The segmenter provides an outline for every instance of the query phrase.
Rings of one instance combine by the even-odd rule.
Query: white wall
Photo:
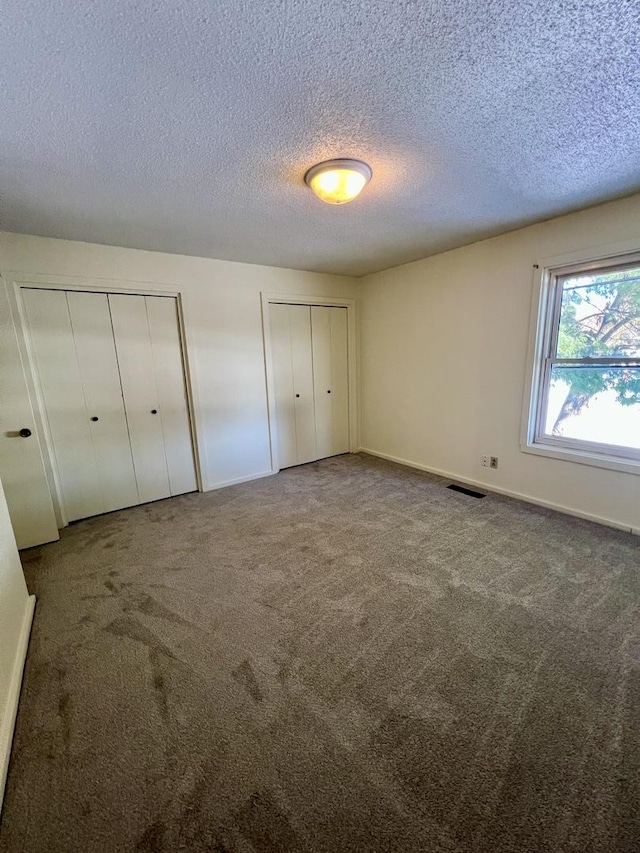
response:
[[[197,397],[197,425],[204,453],[202,457],[204,486],[209,488],[265,473],[271,469],[261,315],[260,292],[354,298],[358,282],[350,278],[276,268],[6,233],[0,233],[0,270],[7,280],[38,274],[53,276],[148,282],[182,292],[189,362]]]
[[[9,517],[3,489],[0,482],[0,804],[1,808],[22,674],[34,602],[28,595]]]
[[[640,249],[640,195],[572,214],[364,278],[359,300],[361,357],[361,443],[363,448],[454,476],[640,530],[640,476],[526,454],[519,445],[533,279],[533,264],[542,258],[636,238]],[[494,471],[480,466],[482,454],[499,456],[499,469]]]

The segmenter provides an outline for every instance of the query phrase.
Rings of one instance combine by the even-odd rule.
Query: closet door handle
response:
[[[157,409],[152,409],[151,412],[151,414],[157,414]]]
[[[298,398],[300,397],[300,394],[297,394],[295,395],[297,399]]]
[[[331,394],[331,390],[327,390],[327,393],[330,394]]]
[[[96,416],[92,416],[91,419],[91,421],[96,422],[100,419]]]
[[[31,436],[32,434],[31,430],[27,428],[23,428],[19,430],[19,433],[20,437],[27,438]]]

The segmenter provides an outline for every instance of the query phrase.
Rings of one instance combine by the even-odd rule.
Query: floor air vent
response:
[[[486,495],[480,492],[475,491],[465,487],[455,484],[450,484],[445,488],[476,498],[484,498]]]

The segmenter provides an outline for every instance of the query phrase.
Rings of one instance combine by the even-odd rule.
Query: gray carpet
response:
[[[499,853],[634,851],[640,850],[640,539],[504,498],[475,499],[446,490],[442,480],[364,456],[347,456],[285,471],[281,475],[204,495],[193,494],[85,521],[64,530],[60,542],[24,553],[29,588],[39,596],[0,834],[2,853],[98,853],[206,851],[217,853],[342,853],[468,851]]]

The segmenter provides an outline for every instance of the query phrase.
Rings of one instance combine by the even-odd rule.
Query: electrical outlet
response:
[[[481,459],[481,463],[482,467],[489,467],[489,456],[485,455],[483,455]]]
[[[498,457],[492,456],[490,458],[490,463],[489,467],[493,469],[497,469],[498,467]]]

